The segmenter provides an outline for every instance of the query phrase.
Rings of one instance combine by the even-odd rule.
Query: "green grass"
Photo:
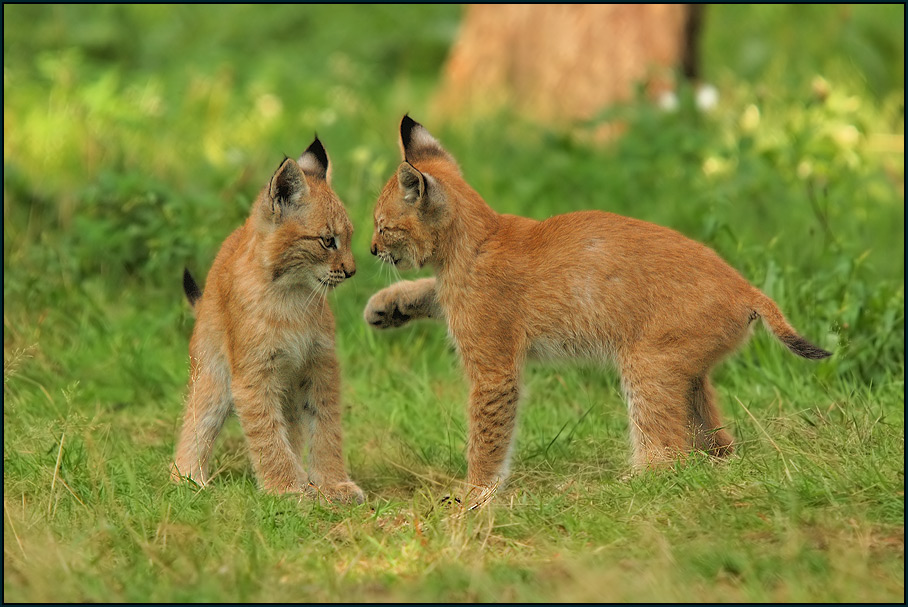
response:
[[[904,601],[904,6],[710,6],[703,47],[705,76],[722,92],[717,110],[702,116],[688,107],[665,115],[638,101],[606,112],[597,121],[623,120],[627,134],[609,145],[593,146],[582,130],[567,134],[505,114],[456,127],[424,118],[462,11],[458,6],[4,6],[4,601],[784,601]],[[530,365],[510,482],[488,509],[459,519],[437,502],[465,471],[465,384],[442,325],[424,323],[386,334],[369,330],[360,317],[367,298],[392,278],[368,253],[374,197],[399,160],[394,128],[404,111],[423,121],[457,158],[467,178],[496,210],[541,218],[578,209],[600,208],[671,226],[711,246],[777,302],[800,332],[836,354],[818,364],[792,356],[762,330],[715,374],[722,406],[739,454],[721,465],[699,460],[673,472],[628,477],[627,417],[614,373],[583,365]],[[238,424],[230,422],[215,454],[219,476],[205,492],[169,483],[168,471],[188,374],[187,347],[193,321],[180,286],[183,265],[203,278],[222,240],[246,217],[252,199],[284,155],[300,154],[316,130],[332,157],[335,187],[354,220],[357,275],[331,294],[344,381],[346,455],[352,475],[369,496],[364,506],[327,506],[258,492]]]

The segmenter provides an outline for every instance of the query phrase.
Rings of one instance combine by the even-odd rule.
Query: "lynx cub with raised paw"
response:
[[[285,159],[258,197],[245,224],[228,237],[213,263],[203,294],[187,271],[184,275],[184,287],[197,318],[190,344],[191,373],[183,425],[171,471],[174,480],[188,478],[203,486],[209,481],[208,464],[214,443],[230,411],[236,409],[245,435],[256,474],[264,490],[279,493],[320,491],[330,499],[363,502],[363,492],[348,477],[342,455],[341,410],[339,399],[339,368],[335,353],[333,316],[324,294],[356,272],[350,245],[353,230],[344,207],[329,185],[328,156],[317,137],[298,161]],[[302,458],[304,442],[309,444],[309,474],[303,469]]]
[[[639,468],[665,464],[696,449],[720,457],[732,452],[732,438],[722,425],[709,378],[711,368],[746,339],[752,323],[759,318],[795,355],[816,359],[831,355],[798,336],[772,300],[752,286],[712,250],[670,229],[598,210],[570,213],[540,221],[494,212],[464,180],[454,159],[425,128],[405,115],[399,129],[404,161],[382,191],[374,211],[373,254],[403,269],[432,265],[437,278],[400,282],[373,295],[364,311],[366,321],[379,328],[395,327],[422,316],[444,318],[463,361],[469,383],[468,484],[482,488],[494,487],[506,477],[520,390],[520,378],[526,357],[582,357],[616,363],[629,409],[634,465]]]

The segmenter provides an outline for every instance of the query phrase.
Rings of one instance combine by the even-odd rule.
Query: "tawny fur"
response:
[[[171,471],[174,480],[188,478],[203,486],[209,482],[208,466],[214,442],[231,410],[237,411],[256,474],[263,489],[274,493],[320,491],[330,499],[363,501],[363,492],[349,479],[342,456],[341,409],[339,397],[339,369],[335,353],[333,316],[324,294],[356,271],[350,245],[353,230],[345,209],[328,184],[328,159],[318,138],[298,160],[286,159],[259,195],[245,224],[226,238],[210,271],[202,294],[187,271],[183,284],[197,317],[190,345],[191,372],[183,425]],[[309,473],[303,467],[304,444],[309,450]]]
[[[732,437],[722,425],[709,377],[711,368],[746,339],[751,323],[758,318],[795,353],[813,359],[830,355],[797,335],[772,300],[746,281],[711,249],[665,227],[601,211],[574,212],[541,221],[495,213],[465,181],[453,159],[423,127],[406,116],[400,125],[404,161],[380,194],[374,213],[373,254],[403,269],[431,265],[437,277],[399,282],[373,295],[363,313],[367,322],[379,328],[395,327],[421,317],[444,318],[461,357],[469,382],[468,484],[491,488],[506,478],[524,360],[530,356],[546,358],[577,357],[614,362],[619,371],[629,410],[634,465],[638,468],[664,465],[695,450],[722,457],[732,452]]]

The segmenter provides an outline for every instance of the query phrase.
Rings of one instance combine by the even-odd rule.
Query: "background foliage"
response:
[[[566,133],[503,114],[456,127],[432,121],[430,99],[459,21],[458,6],[4,5],[4,599],[10,601],[324,601],[332,600],[733,601],[904,601],[904,6],[710,6],[702,45],[705,77],[720,90],[720,105],[709,113],[697,112],[686,89],[678,112],[665,113],[639,99]],[[587,366],[533,366],[529,372],[511,482],[491,508],[461,519],[436,506],[454,479],[464,474],[464,384],[442,326],[425,323],[392,333],[373,333],[360,318],[367,297],[394,279],[368,254],[373,199],[398,162],[395,128],[405,111],[424,123],[457,157],[468,180],[496,210],[539,218],[580,209],[600,208],[667,225],[708,244],[779,303],[797,329],[836,354],[820,364],[793,358],[762,330],[716,374],[720,397],[741,455],[721,466],[702,461],[672,473],[627,478],[627,422],[614,374]],[[332,157],[334,186],[354,220],[357,275],[332,294],[344,384],[346,449],[352,475],[370,497],[363,507],[328,506],[263,495],[256,489],[238,423],[229,424],[217,453],[218,478],[206,492],[170,485],[167,474],[187,377],[186,347],[193,322],[179,284],[184,264],[203,277],[223,239],[246,217],[250,203],[284,155],[299,155],[317,131]],[[586,133],[611,120],[625,123],[626,134],[609,145],[593,145]]]

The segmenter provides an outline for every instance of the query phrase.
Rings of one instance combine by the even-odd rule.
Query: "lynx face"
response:
[[[314,288],[336,286],[356,273],[351,247],[353,227],[342,204],[329,186],[326,173],[327,157],[323,161],[308,151],[298,162],[288,158],[276,172],[260,201],[260,228],[264,241],[265,261],[274,282],[288,287],[303,286]]]
[[[437,230],[422,220],[417,205],[411,200],[407,200],[407,193],[396,179],[392,179],[385,187],[380,197],[374,213],[375,229],[372,241],[372,253],[384,262],[393,264],[403,270],[421,267],[432,257],[438,239]]]
[[[419,125],[405,116],[402,145],[405,157],[395,176],[388,181],[378,199],[374,213],[375,230],[372,241],[372,253],[385,262],[393,264],[404,270],[423,266],[436,260],[439,244],[444,241],[454,218],[448,203],[449,193],[444,185],[446,178],[459,172],[456,161]]]

